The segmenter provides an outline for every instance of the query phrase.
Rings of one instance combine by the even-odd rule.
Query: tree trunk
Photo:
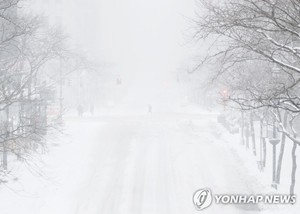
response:
[[[5,126],[6,138],[3,143],[3,166],[4,170],[7,170],[8,168],[7,151],[7,140],[9,137],[9,130],[10,132],[9,127],[9,107],[7,107],[6,112],[6,122]]]
[[[245,145],[245,135],[244,137],[245,132],[244,121],[244,113],[242,110],[241,115],[241,144],[244,145]]]
[[[254,126],[253,117],[253,113],[250,113],[250,130],[252,141],[252,148],[254,156],[256,156],[256,144],[255,133]]]
[[[292,154],[292,169],[291,178],[290,193],[292,195],[294,194],[294,190],[296,181],[296,176],[297,162],[296,155],[297,143],[295,142],[293,143]]]
[[[261,166],[259,167],[263,168],[265,167],[266,157],[266,143],[263,131],[263,120],[261,117],[260,122],[260,162]]]
[[[249,137],[250,133],[249,129],[249,125],[248,120],[245,124],[245,131],[246,143],[246,147],[248,150],[249,146]]]
[[[267,166],[266,165],[267,150],[266,147],[266,140],[267,139],[263,138],[263,167]]]
[[[6,170],[8,169],[7,154],[7,149],[6,142],[3,142],[3,169]]]
[[[279,154],[277,166],[276,183],[279,184],[280,184],[281,172],[281,171],[283,156],[285,148],[286,135],[283,133],[282,132],[281,141],[280,152]],[[288,113],[286,111],[284,114],[283,123],[283,125],[286,129],[287,125],[287,117]]]

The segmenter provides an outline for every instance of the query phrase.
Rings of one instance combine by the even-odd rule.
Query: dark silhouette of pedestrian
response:
[[[150,103],[148,106],[148,113],[152,113],[152,105]]]
[[[79,118],[80,117],[84,116],[83,115],[83,107],[80,103],[77,108]]]

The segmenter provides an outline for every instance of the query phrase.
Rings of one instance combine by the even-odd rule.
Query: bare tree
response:
[[[1,147],[0,152],[3,156],[1,169],[8,172],[8,154],[15,154],[20,161],[28,162],[34,157],[34,153],[40,153],[45,151],[46,147],[44,138],[47,132],[50,128],[56,128],[47,115],[47,108],[50,104],[55,90],[55,86],[59,81],[48,76],[61,72],[57,69],[52,69],[51,66],[60,62],[63,57],[70,57],[70,53],[66,45],[66,38],[60,30],[48,28],[46,24],[41,17],[29,17],[18,10],[17,6],[20,1],[14,0],[7,0],[5,1],[0,1],[0,54],[1,56],[0,63],[0,143]]]
[[[292,195],[295,183],[296,159],[295,153],[297,146],[300,142],[292,130],[294,119],[290,119],[289,127],[292,129],[287,128],[288,114],[292,118],[297,117],[300,111],[299,87],[300,75],[300,51],[299,47],[300,41],[300,18],[299,14],[300,2],[293,0],[284,1],[278,0],[230,0],[217,4],[211,1],[203,0],[199,0],[201,6],[206,11],[200,13],[195,21],[195,26],[197,30],[194,38],[201,39],[214,38],[214,48],[211,48],[209,55],[201,61],[198,67],[204,63],[208,63],[213,62],[217,64],[216,71],[212,75],[213,80],[217,80],[218,84],[229,89],[228,102],[235,108],[245,111],[250,111],[250,116],[255,111],[262,109],[270,112],[273,121],[274,133],[278,131],[282,133],[280,153],[277,166],[273,173],[278,184],[280,182],[281,166],[285,145],[285,138],[288,137],[294,144],[292,156],[293,166],[293,172],[291,178],[291,193]],[[282,113],[283,111],[287,112],[282,120]],[[277,162],[275,154],[273,163]],[[250,119],[250,123],[251,131],[253,126]],[[253,144],[255,147],[255,140]]]

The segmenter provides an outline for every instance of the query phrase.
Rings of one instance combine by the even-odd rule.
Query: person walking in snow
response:
[[[148,113],[152,113],[152,105],[150,103],[148,106]]]
[[[81,104],[79,104],[77,108],[79,118],[80,117],[84,116],[83,115],[83,108]]]

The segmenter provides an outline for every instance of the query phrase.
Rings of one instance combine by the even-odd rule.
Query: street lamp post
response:
[[[280,141],[280,139],[278,139],[276,129],[275,123],[275,119],[274,118],[273,125],[273,134],[272,139],[269,139],[269,141],[272,145],[273,149],[273,171],[272,180],[272,184],[271,186],[276,189],[277,189],[276,180],[276,147],[277,145]]]

